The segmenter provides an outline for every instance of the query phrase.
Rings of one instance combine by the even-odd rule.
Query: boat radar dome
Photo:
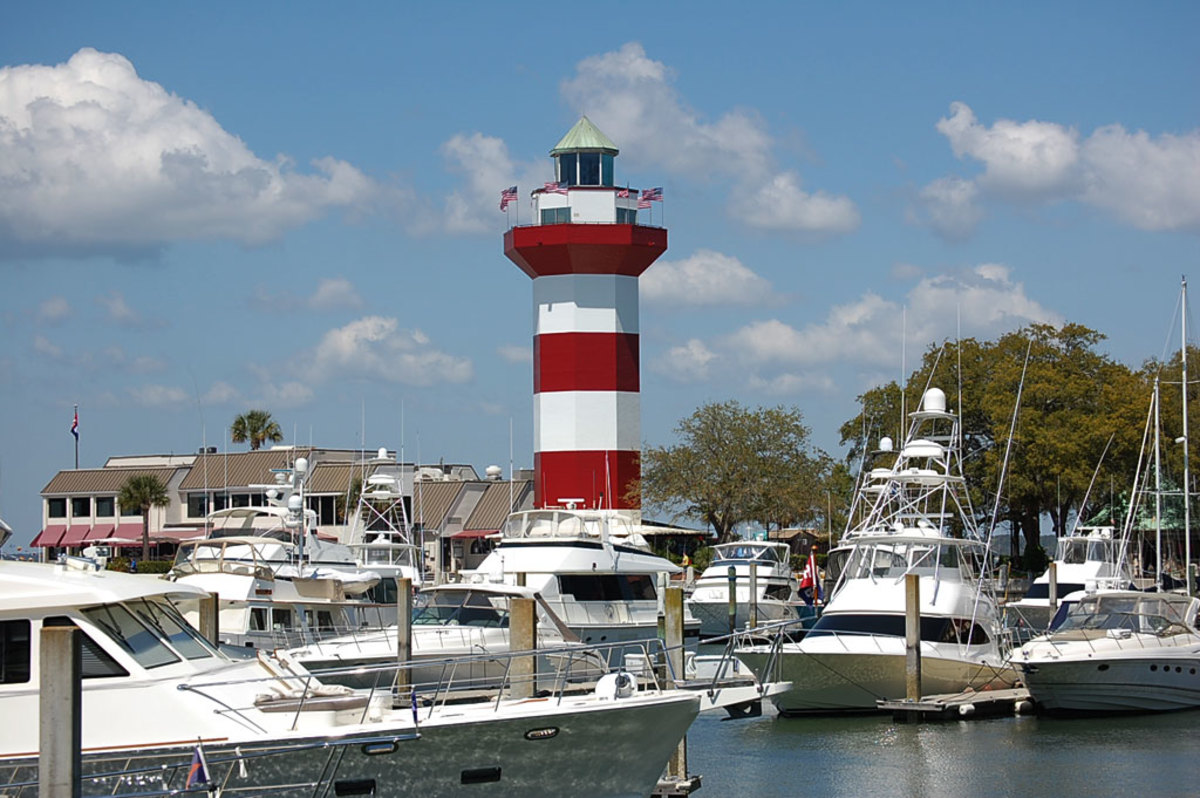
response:
[[[944,393],[941,389],[935,388],[930,388],[924,395],[923,405],[926,412],[946,412],[946,398]]]
[[[490,465],[485,469],[485,473],[488,480],[499,481],[502,475],[502,467],[495,465]]]
[[[879,440],[879,450],[882,452],[893,452],[893,442],[891,438],[886,435]]]

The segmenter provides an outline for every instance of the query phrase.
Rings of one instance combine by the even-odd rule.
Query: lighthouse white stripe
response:
[[[567,274],[539,277],[533,280],[534,334],[566,332],[612,332],[637,334],[639,330],[638,278],[620,275]]]
[[[632,392],[587,391],[560,391],[534,394],[534,451],[640,450],[640,394]]]

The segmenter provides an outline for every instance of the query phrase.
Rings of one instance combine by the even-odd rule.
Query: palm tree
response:
[[[144,561],[149,559],[149,512],[152,507],[166,507],[170,505],[170,499],[166,488],[158,478],[151,474],[140,474],[129,477],[121,487],[118,497],[118,502],[123,513],[139,512],[143,520],[142,545],[142,557]]]
[[[259,449],[266,440],[275,443],[283,441],[283,435],[277,422],[272,419],[270,412],[256,409],[247,412],[236,417],[231,427],[232,440],[237,443],[249,441],[252,451]]]

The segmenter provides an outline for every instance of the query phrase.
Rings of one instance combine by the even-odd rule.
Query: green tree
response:
[[[675,430],[679,443],[669,447],[647,447],[642,454],[642,480],[636,488],[644,504],[664,510],[679,508],[681,514],[710,524],[722,541],[730,540],[737,524],[755,520],[767,528],[805,522],[821,516],[826,503],[822,485],[833,461],[810,445],[810,432],[797,409],[778,408],[749,410],[735,401],[706,404],[678,424]]]
[[[122,485],[118,495],[118,502],[123,513],[138,512],[142,517],[142,560],[149,560],[149,514],[151,507],[166,507],[170,505],[170,499],[166,488],[158,478],[151,474],[138,474],[129,477]]]
[[[284,439],[278,423],[274,421],[269,411],[254,409],[236,417],[231,427],[232,440],[237,443],[249,442],[252,452],[260,449],[263,443],[267,441],[278,443]]]

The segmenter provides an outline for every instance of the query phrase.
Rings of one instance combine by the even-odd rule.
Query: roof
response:
[[[464,531],[498,531],[509,514],[517,507],[521,506],[523,498],[532,488],[532,480],[518,480],[511,483],[511,495],[509,482],[491,483],[464,526]],[[510,507],[510,494],[512,503]]]
[[[181,483],[179,490],[199,490],[226,487],[245,487],[252,485],[273,484],[275,480],[271,470],[289,468],[298,457],[311,457],[308,449],[269,449],[247,452],[208,454],[198,457]]]
[[[440,528],[449,512],[465,483],[459,482],[427,482],[421,481],[414,484],[412,501],[413,511],[413,524],[420,524],[427,529]]]
[[[551,157],[567,152],[590,151],[602,151],[617,155],[619,151],[616,145],[589,120],[585,115],[570,129],[550,152]]]
[[[122,487],[131,476],[150,475],[157,477],[165,486],[177,471],[187,466],[166,466],[164,467],[113,467],[94,469],[68,470],[59,471],[42,490],[42,494],[88,494],[119,493]]]

